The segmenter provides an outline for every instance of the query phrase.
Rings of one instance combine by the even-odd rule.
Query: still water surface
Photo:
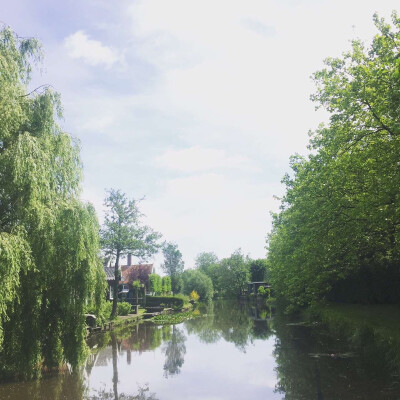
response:
[[[201,311],[206,315],[179,324],[159,326],[149,323],[126,327],[116,332],[101,334],[91,338],[89,344],[93,350],[82,370],[74,374],[66,373],[47,377],[40,382],[0,384],[0,399],[80,400],[85,399],[157,399],[161,400],[178,399],[235,399],[342,400],[359,399],[400,399],[400,379],[398,375],[400,363],[400,346],[395,329],[381,327],[377,330],[353,318],[350,325],[342,312],[330,312],[318,317],[292,317],[272,315],[271,310],[264,307],[243,303],[220,301]]]

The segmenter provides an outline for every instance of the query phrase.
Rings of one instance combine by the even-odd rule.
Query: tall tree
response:
[[[201,271],[202,272],[208,274],[213,267],[218,263],[218,258],[216,254],[212,252],[203,252],[199,254],[198,254],[195,260],[195,267]]]
[[[61,114],[60,96],[48,86],[27,93],[32,65],[41,60],[41,47],[36,39],[21,39],[7,27],[0,32],[0,255],[0,378],[14,375],[29,377],[40,374],[40,366],[55,367],[66,361],[75,366],[82,360],[85,348],[85,328],[84,309],[87,303],[94,303],[100,308],[104,285],[104,275],[99,258],[98,223],[93,207],[79,200],[81,178],[82,174],[78,142],[62,130],[58,124]]]
[[[173,293],[176,293],[180,291],[182,286],[181,281],[180,275],[184,269],[184,262],[182,259],[182,254],[179,250],[177,244],[173,243],[166,243],[163,248],[164,262],[161,266],[165,273],[171,277],[171,284]]]
[[[220,272],[221,272],[220,279],[220,285],[222,289],[223,293],[229,296],[239,296],[247,286],[250,276],[248,261],[248,258],[242,254],[240,249],[239,249],[232,253],[230,257],[221,260],[219,264]]]
[[[312,98],[321,107],[325,107],[331,115],[329,125],[320,127],[311,134],[310,147],[312,153],[306,158],[297,155],[291,158],[292,173],[284,177],[283,181],[286,185],[286,194],[283,199],[280,213],[274,216],[273,229],[268,241],[271,279],[275,292],[285,297],[294,307],[306,305],[328,296],[338,296],[346,285],[346,295],[354,297],[350,301],[379,302],[400,301],[398,289],[400,254],[400,198],[399,194],[400,178],[399,160],[400,148],[400,64],[399,57],[400,37],[400,18],[393,12],[391,25],[374,15],[374,21],[378,31],[369,48],[358,40],[352,41],[352,49],[340,58],[325,59],[325,68],[313,74],[318,90]]]
[[[101,243],[104,254],[115,257],[114,272],[114,296],[111,317],[115,317],[117,313],[118,290],[118,286],[120,278],[119,267],[120,258],[130,253],[141,260],[145,260],[150,256],[156,253],[160,247],[159,240],[161,236],[159,233],[154,231],[149,227],[140,223],[143,216],[138,207],[139,201],[134,199],[129,200],[126,195],[119,190],[110,189],[104,203],[106,210],[105,218],[103,226],[101,230]]]

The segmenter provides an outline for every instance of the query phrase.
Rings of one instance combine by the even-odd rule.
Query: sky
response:
[[[279,198],[285,191],[280,179],[289,171],[289,156],[297,153],[307,155],[308,132],[329,118],[324,110],[317,110],[309,98],[316,89],[310,76],[322,67],[325,57],[337,57],[350,48],[350,39],[359,38],[368,42],[376,32],[372,19],[374,12],[389,19],[392,10],[400,7],[397,0],[118,0],[13,0],[0,0],[0,20],[20,35],[40,38],[46,56],[33,77],[31,88],[50,83],[61,94],[64,110],[63,129],[80,140],[84,175],[82,198],[94,204],[101,222],[104,215],[103,200],[109,188],[119,189],[130,198],[146,198],[139,204],[146,217],[142,221],[163,234],[163,240],[175,242],[181,251],[187,268],[193,267],[196,255],[204,251],[214,251],[221,259],[239,248],[254,259],[266,257],[266,237],[271,228],[270,212],[279,211]],[[154,259],[157,268],[163,257]]]

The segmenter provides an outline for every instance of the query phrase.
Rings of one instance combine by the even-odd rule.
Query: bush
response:
[[[100,326],[106,323],[110,318],[111,313],[112,309],[112,302],[110,301],[104,301],[99,311],[93,306],[87,306],[86,309],[86,313],[90,314],[94,314],[96,317],[96,322],[97,326]]]
[[[192,291],[196,291],[201,301],[210,301],[213,296],[213,285],[211,280],[208,276],[201,272],[197,270],[186,270],[182,275],[183,283],[184,281],[183,290],[184,294],[189,295]]]
[[[117,304],[117,314],[121,316],[125,316],[128,315],[131,310],[131,304],[127,302],[120,302],[118,303]]]
[[[146,305],[150,307],[155,307],[160,306],[162,305],[166,307],[177,308],[182,309],[184,306],[185,301],[181,297],[177,295],[178,296],[147,296],[146,299]]]
[[[197,291],[193,290],[190,294],[190,298],[194,301],[195,301],[195,302],[199,300],[200,296],[198,295]]]
[[[270,297],[270,290],[269,288],[265,288],[262,286],[260,286],[257,291],[259,296],[267,298]]]

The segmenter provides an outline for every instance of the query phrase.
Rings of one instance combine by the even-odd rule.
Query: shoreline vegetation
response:
[[[351,42],[351,50],[336,58],[329,58],[324,61],[325,67],[312,75],[317,89],[311,97],[317,108],[324,108],[330,114],[329,122],[310,132],[309,156],[293,155],[290,160],[291,171],[282,180],[287,190],[281,201],[280,212],[273,215],[273,228],[268,237],[268,266],[270,282],[277,296],[285,299],[288,312],[327,300],[348,303],[380,304],[385,303],[400,303],[400,186],[399,156],[400,152],[400,63],[399,59],[400,35],[400,18],[393,11],[390,24],[375,14],[373,18],[377,33],[368,45],[356,39]]]

